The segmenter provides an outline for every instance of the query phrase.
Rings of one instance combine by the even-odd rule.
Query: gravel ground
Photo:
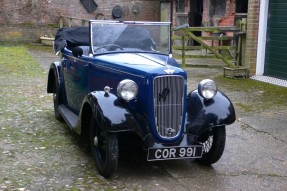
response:
[[[99,188],[106,189],[112,188],[112,184],[106,181],[95,173],[95,169],[92,160],[89,155],[82,146],[77,136],[71,132],[66,124],[58,122],[54,117],[53,112],[52,95],[46,93],[47,75],[47,64],[44,69],[40,69],[41,73],[34,78],[22,76],[12,77],[0,77],[0,94],[1,98],[0,103],[0,159],[1,163],[0,168],[0,190],[70,190],[73,188],[75,190],[98,190]],[[42,60],[43,53],[39,52],[39,56],[35,58]],[[52,59],[46,57],[48,61]]]
[[[120,156],[119,167],[118,171],[113,179],[105,179],[97,174],[91,157],[77,135],[70,131],[67,125],[58,121],[54,118],[52,96],[46,93],[47,73],[50,62],[58,58],[49,53],[33,49],[28,52],[40,63],[41,73],[33,78],[22,76],[15,77],[11,76],[0,77],[0,162],[0,190],[101,190],[119,190],[123,191],[142,190],[195,190],[200,189],[211,190],[251,190],[262,188],[260,184],[275,183],[278,187],[270,186],[271,190],[283,190],[287,180],[287,162],[285,156],[280,153],[272,157],[278,162],[270,163],[273,170],[268,171],[269,161],[263,160],[267,169],[262,175],[258,185],[244,184],[250,180],[261,175],[252,173],[249,177],[247,168],[253,169],[261,165],[256,162],[255,158],[249,163],[252,167],[242,163],[250,158],[239,160],[234,156],[236,153],[233,148],[239,147],[236,141],[246,142],[241,146],[248,147],[248,141],[252,144],[259,144],[251,141],[253,135],[275,142],[281,147],[281,151],[286,149],[287,132],[285,126],[286,122],[286,105],[275,105],[263,110],[253,108],[248,112],[239,104],[244,103],[248,105],[253,103],[256,97],[264,96],[262,92],[255,92],[251,94],[222,85],[223,89],[235,104],[238,118],[233,132],[228,131],[228,139],[232,140],[226,150],[226,154],[220,162],[212,168],[203,167],[197,164],[185,161],[167,162],[146,162],[145,156],[136,151],[132,153],[121,151]],[[222,73],[221,69],[195,68],[187,70],[189,78],[189,90],[194,89],[202,78],[215,78]],[[212,184],[206,183],[203,177],[207,177]],[[276,150],[275,144],[269,150]],[[275,123],[277,128],[270,129]],[[259,161],[264,158],[259,154]],[[257,147],[250,150],[256,152]],[[240,170],[241,164],[245,170]],[[229,162],[237,165],[230,166]],[[266,143],[267,150],[270,145]],[[243,137],[249,137],[245,141]],[[255,101],[259,103],[262,99]],[[245,177],[240,175],[245,173]],[[239,175],[235,174],[240,171]],[[233,179],[238,176],[237,180]]]

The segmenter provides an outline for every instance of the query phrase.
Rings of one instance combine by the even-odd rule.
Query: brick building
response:
[[[246,16],[247,20],[247,29],[246,34],[247,42],[246,47],[245,62],[245,66],[249,69],[250,75],[255,74],[256,66],[257,47],[258,37],[258,28],[259,18],[260,0],[172,0],[172,20],[174,26],[179,26],[187,23],[191,26],[233,26],[235,25],[236,20]]]
[[[248,5],[247,27],[246,36],[246,51],[245,55],[246,67],[249,68],[250,77],[251,76],[255,74],[256,62],[257,51],[258,35],[259,18],[260,6],[260,0],[249,0]]]
[[[238,15],[247,13],[247,39],[245,60],[245,64],[250,70],[250,74],[270,74],[276,76],[273,71],[274,66],[268,64],[270,59],[266,61],[266,58],[276,54],[271,54],[269,50],[272,50],[273,45],[268,42],[268,39],[273,38],[274,29],[267,33],[267,28],[276,28],[275,24],[269,26],[265,23],[271,19],[266,16],[271,13],[275,15],[273,23],[278,23],[284,26],[280,20],[286,18],[285,13],[285,0],[276,0],[269,2],[271,0],[86,0],[87,2],[92,1],[97,4],[97,8],[91,11],[86,9],[81,2],[85,0],[24,0],[19,1],[13,0],[0,0],[0,41],[12,41],[33,42],[38,41],[40,36],[54,34],[57,29],[60,15],[89,19],[114,19],[112,12],[115,7],[119,6],[121,10],[123,20],[172,21],[174,27],[187,23],[191,26],[222,26],[235,25],[234,21]],[[277,72],[281,78],[286,78],[287,72],[284,63],[281,63]],[[283,69],[286,73],[281,74]],[[258,29],[259,31],[259,41],[258,38]],[[276,12],[272,10],[281,10]],[[280,19],[277,22],[276,18]],[[266,50],[268,54],[266,57]]]
[[[34,42],[39,40],[40,36],[46,35],[50,36],[56,32],[59,22],[59,15],[89,19],[114,19],[112,14],[113,8],[120,8],[120,12],[122,13],[122,19],[127,20],[137,20],[160,21],[160,4],[159,0],[23,0],[19,1],[13,0],[1,0],[0,13],[0,41]],[[83,2],[86,2],[88,9],[85,8]],[[93,2],[94,7],[89,7]]]
[[[172,2],[173,16],[172,20],[174,25],[177,26],[188,23],[191,26],[233,26],[234,24],[235,17],[239,15],[239,16],[246,15],[248,7],[248,0],[190,0],[173,0]]]
[[[173,0],[171,5],[172,9],[172,21],[174,26],[179,26],[187,23],[191,26],[232,26],[237,19],[245,16],[247,19],[245,59],[245,65],[249,70],[250,76],[257,75],[260,80],[262,76],[264,80],[270,82],[269,76],[285,80],[287,79],[287,42],[286,38],[287,34],[287,27],[286,23],[287,13],[287,4],[286,0],[206,0]],[[281,82],[286,86],[287,86],[287,82]]]

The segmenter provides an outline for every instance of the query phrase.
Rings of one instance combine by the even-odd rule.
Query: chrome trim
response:
[[[154,78],[153,83],[154,108],[155,125],[159,136],[163,138],[171,138],[175,137],[180,133],[182,124],[184,100],[184,79],[182,76],[174,75],[169,75],[165,76],[162,76]]]

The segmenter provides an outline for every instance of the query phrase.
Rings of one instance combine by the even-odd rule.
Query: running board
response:
[[[63,104],[59,105],[58,104],[58,109],[65,121],[72,129],[76,128],[76,127],[79,117],[71,111]]]

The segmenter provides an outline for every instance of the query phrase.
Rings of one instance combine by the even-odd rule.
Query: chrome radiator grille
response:
[[[155,124],[159,135],[164,138],[171,138],[176,136],[180,132],[182,120],[183,112],[184,87],[184,78],[181,76],[162,76],[154,78],[153,90],[154,102],[154,106]]]

